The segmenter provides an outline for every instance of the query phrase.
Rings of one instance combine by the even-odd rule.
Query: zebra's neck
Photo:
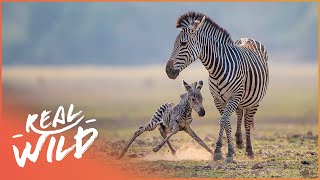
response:
[[[201,52],[199,58],[209,73],[213,78],[217,79],[222,75],[223,77],[224,73],[221,72],[224,71],[224,67],[227,67],[230,63],[230,59],[236,57],[230,57],[227,55],[234,54],[229,52],[239,51],[238,50],[236,46],[234,46],[233,42],[227,43],[221,43],[224,41],[217,41],[215,37],[213,36],[209,37],[207,36],[203,36],[201,37],[202,45]],[[224,38],[223,36],[220,38]]]
[[[185,94],[180,95],[180,103],[178,105],[180,106],[183,113],[186,113],[191,111],[191,107],[188,96],[188,93],[183,93]]]
[[[200,30],[199,35],[203,38],[214,40],[214,42],[218,42],[222,44],[233,44],[233,42],[230,35],[227,31],[216,24],[214,26],[212,23],[206,22]]]

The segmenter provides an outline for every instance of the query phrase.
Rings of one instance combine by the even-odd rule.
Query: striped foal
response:
[[[203,85],[203,81],[199,81],[189,85],[183,80],[183,84],[187,92],[181,95],[180,96],[180,103],[175,105],[171,103],[167,103],[160,106],[151,119],[148,124],[145,125],[138,128],[132,138],[124,148],[118,157],[118,159],[121,159],[135,139],[139,136],[146,131],[151,131],[155,129],[159,124],[159,130],[161,135],[164,139],[160,144],[153,149],[154,152],[156,152],[166,143],[167,143],[173,155],[177,152],[175,150],[169,141],[170,137],[180,131],[184,131],[187,133],[209,152],[213,155],[213,152],[191,128],[191,123],[193,119],[191,115],[193,108],[198,114],[201,117],[205,115],[205,111],[202,105],[202,96],[200,91]]]

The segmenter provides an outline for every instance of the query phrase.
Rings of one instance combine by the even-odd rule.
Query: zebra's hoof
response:
[[[157,146],[153,148],[154,153],[155,152],[158,152],[161,147],[159,146]]]
[[[226,164],[227,163],[231,163],[234,162],[233,157],[234,156],[227,156],[225,159]]]
[[[122,159],[123,156],[117,156],[116,159],[118,160]]]
[[[249,159],[254,159],[255,157],[253,153],[251,154],[246,154]]]
[[[214,153],[213,158],[214,161],[221,160],[223,159],[222,153]]]
[[[176,155],[176,151],[171,151],[172,155],[175,156]]]
[[[244,144],[242,143],[240,144],[236,144],[236,147],[239,149],[243,149],[244,148]]]

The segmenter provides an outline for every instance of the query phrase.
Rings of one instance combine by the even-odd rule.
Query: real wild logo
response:
[[[84,119],[84,115],[80,116],[82,112],[73,113],[74,106],[72,103],[69,108],[66,117],[65,114],[64,106],[60,106],[57,110],[54,118],[50,121],[50,116],[51,111],[44,110],[41,115],[37,114],[29,114],[26,123],[25,129],[27,133],[33,132],[40,135],[34,149],[33,154],[31,151],[32,146],[30,142],[26,142],[25,148],[21,153],[16,145],[12,145],[15,158],[17,163],[20,167],[24,167],[27,159],[35,163],[39,156],[41,150],[48,137],[50,137],[49,143],[47,151],[46,156],[48,162],[52,163],[53,159],[52,154],[56,145],[56,152],[55,156],[56,161],[60,161],[70,152],[75,149],[74,158],[80,159],[85,151],[87,150],[98,136],[98,132],[95,128],[91,128],[85,129],[78,124]],[[77,133],[74,137],[76,143],[70,147],[63,150],[63,147],[65,143],[65,137],[62,135],[58,135],[69,130],[78,127]],[[88,140],[83,144],[83,138],[90,134],[92,134]],[[96,121],[96,119],[90,119],[85,121],[85,123],[91,123]],[[14,138],[19,138],[23,136],[22,134],[17,134],[11,137]],[[36,128],[35,123],[39,123],[40,129]],[[58,140],[57,147],[56,142],[59,136],[59,142]]]

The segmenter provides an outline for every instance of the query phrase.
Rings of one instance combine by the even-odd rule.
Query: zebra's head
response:
[[[181,30],[174,43],[173,51],[170,58],[167,63],[166,68],[166,73],[170,79],[174,79],[178,76],[180,72],[193,62],[199,57],[201,49],[201,45],[199,42],[199,38],[198,34],[200,29],[203,25],[206,19],[205,15],[201,13],[190,12],[181,16],[177,21],[176,27]]]
[[[203,81],[199,81],[195,82],[190,85],[188,85],[183,79],[183,84],[187,93],[186,92],[187,96],[186,97],[190,104],[193,109],[197,112],[200,117],[203,117],[205,114],[205,110],[202,104],[203,98],[201,92],[200,92],[203,85]]]

